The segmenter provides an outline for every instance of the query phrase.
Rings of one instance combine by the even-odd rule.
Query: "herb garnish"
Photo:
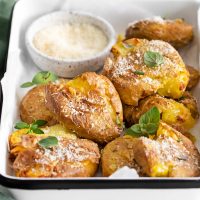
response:
[[[38,143],[41,147],[46,148],[50,148],[58,145],[58,139],[54,136],[48,136],[47,138],[41,139]]]
[[[144,136],[148,137],[150,135],[154,135],[157,131],[159,125],[160,117],[160,113],[157,107],[154,107],[152,108],[141,116],[139,120],[139,124],[136,124],[127,129],[126,132],[127,135],[131,135],[137,137]]]
[[[135,70],[133,73],[137,75],[144,75],[144,72],[139,70]]]
[[[145,65],[147,65],[149,67],[155,67],[161,65],[164,61],[164,60],[163,56],[159,53],[158,52],[146,51],[144,54],[144,61]]]
[[[37,120],[31,124],[28,124],[24,122],[20,122],[16,123],[15,128],[16,129],[28,129],[27,134],[30,133],[40,134],[44,134],[44,132],[38,127],[40,127],[46,124],[48,122],[44,120]]]
[[[45,83],[53,82],[59,78],[53,73],[49,71],[42,71],[40,72],[39,72],[33,77],[32,82],[26,82],[24,83],[19,87],[23,88],[30,87],[34,85],[47,84]]]

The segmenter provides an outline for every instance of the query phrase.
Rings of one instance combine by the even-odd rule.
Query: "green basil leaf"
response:
[[[51,82],[53,82],[59,78],[53,73],[48,71],[42,71],[38,73],[33,77],[33,78],[32,82],[37,85],[41,84],[45,84]]]
[[[126,135],[130,135],[135,137],[139,137],[143,135],[142,134],[141,128],[139,124],[136,124],[132,126],[125,131],[126,133]]]
[[[144,54],[144,61],[145,65],[147,65],[149,67],[155,67],[161,65],[164,61],[164,60],[163,56],[159,53],[158,52],[146,51]]]
[[[30,82],[26,82],[24,83],[19,87],[24,88],[30,87],[34,85],[34,83]]]
[[[44,133],[41,129],[37,128],[33,128],[31,129],[34,133],[39,134],[44,134]]]
[[[37,125],[39,127],[44,125],[47,124],[47,121],[43,120],[37,120],[31,125]]]
[[[38,127],[38,125],[36,124],[31,124],[30,127],[32,129],[37,129]]]
[[[135,72],[134,70],[134,74],[139,75],[144,75],[144,72],[139,70],[136,70]]]
[[[155,123],[155,124],[159,123],[160,119],[160,113],[157,107],[153,106],[155,107],[153,107],[148,111],[141,116],[139,120],[139,124],[144,124]]]
[[[147,124],[143,124],[139,126],[141,126],[141,130],[143,134],[153,135],[156,134],[159,124],[160,123],[151,123]]]
[[[25,129],[30,128],[30,125],[24,122],[20,122],[16,123],[16,124],[14,128],[17,129]]]
[[[39,145],[44,148],[50,148],[54,146],[57,146],[58,144],[58,139],[56,137],[52,136],[48,136],[48,137],[43,139],[38,142]]]

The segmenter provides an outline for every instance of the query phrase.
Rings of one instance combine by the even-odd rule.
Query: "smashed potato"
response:
[[[78,136],[92,140],[101,143],[106,143],[112,140],[117,137],[119,137],[122,130],[123,114],[121,102],[118,94],[112,83],[106,77],[102,75],[98,75],[93,72],[87,72],[64,84],[48,84],[46,87],[46,105],[50,111],[54,113],[58,118],[67,128],[76,132]]]
[[[138,138],[134,141],[135,145],[134,153],[135,159],[137,163],[142,169],[143,173],[147,174],[148,176],[155,177],[192,177],[200,175],[199,164],[200,166],[200,156],[198,151],[192,142],[186,137],[179,132],[174,129],[161,121],[159,128],[157,132],[157,136],[156,140],[152,140],[148,138],[142,137]]]
[[[84,139],[71,139],[63,137],[64,138],[59,138],[59,144],[53,148],[47,149],[41,147],[36,143],[38,138],[37,136],[24,135],[26,138],[26,144],[30,143],[28,147],[24,147],[26,148],[18,154],[13,164],[13,168],[17,176],[22,177],[87,177],[94,176],[96,172],[98,166],[100,155],[98,147],[94,142]],[[33,143],[31,142],[37,140]]]
[[[131,136],[122,136],[124,137],[120,137],[112,141],[106,145],[102,152],[102,159],[101,157],[102,165],[102,170],[103,176],[109,176],[115,172],[118,169],[124,166],[127,166],[131,168],[136,168],[136,164],[137,165],[134,159],[134,154],[133,150],[134,146],[133,140],[135,139]]]
[[[102,168],[104,176],[108,176],[115,172],[119,168],[124,166],[128,166],[137,170],[139,175],[145,176],[156,177],[188,177],[199,176],[200,174],[199,166],[200,162],[200,156],[198,151],[194,145],[190,140],[180,133],[171,127],[161,121],[155,138],[153,139],[148,138],[144,137],[134,138],[129,138],[132,136],[126,136],[118,138],[107,144],[103,151],[102,156]]]
[[[77,137],[75,134],[66,129],[63,125],[59,124],[57,124],[53,126],[47,126],[43,128],[40,129],[46,134],[39,134],[31,133],[27,134],[31,137],[33,136],[33,138],[37,137],[37,138],[41,139],[45,137],[50,136],[62,137],[72,139],[76,139]],[[21,129],[13,132],[9,137],[9,145],[11,152],[11,154],[15,155],[20,152],[19,151],[23,150],[22,146],[25,146],[26,148],[26,145],[21,145],[24,140],[24,134],[25,136],[28,130],[29,129]]]
[[[198,119],[199,117],[199,113],[198,109],[197,102],[196,98],[193,96],[192,95],[190,92],[186,91],[185,91],[183,95],[179,100],[178,98],[178,102],[182,103],[182,104],[190,110],[191,114],[194,119]]]
[[[180,48],[183,47],[189,43],[193,38],[193,27],[182,19],[169,20],[165,20],[160,17],[155,17],[151,19],[146,19],[134,22],[135,23],[130,24],[126,31],[126,39],[134,38],[138,38],[152,40],[161,40],[165,41],[169,43],[176,48]]]
[[[160,94],[162,96],[170,97],[174,99],[177,99],[181,97],[187,86],[189,79],[189,74],[182,59],[178,53],[171,45],[167,43],[162,41],[156,40],[149,41],[144,39],[138,39],[134,38],[129,40],[124,41],[120,41],[115,45],[113,46],[112,51],[114,56],[106,59],[103,71],[103,75],[107,76],[111,80],[118,92],[123,103],[129,105],[137,106],[139,100],[156,93]],[[150,65],[153,60],[154,62],[158,65],[150,66]],[[146,58],[146,54],[151,54]],[[162,62],[156,63],[160,60]],[[147,61],[151,63],[149,65]]]
[[[38,119],[47,121],[47,125],[49,125],[50,126],[55,124],[58,123],[55,117],[47,108],[45,104],[45,85],[41,85],[35,87],[29,91],[28,92],[23,98],[20,104],[20,109],[19,107],[21,120],[27,123],[32,123]]]
[[[190,79],[188,85],[187,84],[187,89],[190,90],[196,86],[198,84],[200,76],[199,71],[193,67],[189,66],[186,66],[187,70],[188,70],[190,75]]]
[[[196,112],[198,113],[198,110],[196,110],[192,107],[198,108],[196,102],[188,102],[189,105],[185,106],[182,102],[178,102],[172,99],[165,98],[158,95],[153,95],[149,97],[148,97],[143,100],[140,101],[138,107],[128,106],[124,105],[124,114],[125,118],[129,124],[130,125],[137,123],[138,123],[139,119],[141,116],[143,114],[153,107],[156,106],[159,110],[161,114],[161,118],[163,121],[177,130],[183,133],[187,132],[190,129],[194,126],[197,118],[198,118],[198,114],[193,113]]]

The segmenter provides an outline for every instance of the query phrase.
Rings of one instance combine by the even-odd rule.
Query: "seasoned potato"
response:
[[[29,142],[31,137],[34,138],[38,138],[40,139],[44,138],[48,136],[54,136],[67,138],[71,139],[75,139],[77,138],[75,134],[68,130],[62,125],[60,124],[55,124],[57,125],[41,128],[44,132],[46,134],[40,134],[30,133],[27,135],[31,136],[29,138]],[[11,154],[15,155],[16,156],[21,150],[25,150],[24,149],[23,147],[28,147],[26,146],[30,144],[25,140],[26,138],[26,134],[28,130],[29,129],[21,129],[13,132],[9,137],[9,145]],[[34,140],[37,141],[38,139]],[[25,134],[25,138],[24,136]],[[33,144],[33,141],[32,142]],[[23,142],[23,145],[22,144]]]
[[[162,96],[170,97],[176,99],[180,98],[185,90],[189,80],[189,74],[185,67],[183,61],[178,53],[171,45],[167,43],[162,41],[156,40],[149,41],[144,39],[138,39],[134,38],[122,42],[118,42],[112,49],[114,56],[106,59],[103,71],[103,74],[109,78],[113,83],[118,92],[123,103],[129,105],[137,106],[139,100],[156,93],[160,94]],[[155,55],[149,55],[149,57],[147,61],[152,61],[153,59],[156,63],[156,56],[162,60],[162,62],[156,66],[148,66],[145,62],[145,56],[149,51]]]
[[[55,124],[58,123],[55,117],[47,108],[45,104],[45,85],[39,85],[41,86],[37,86],[30,90],[23,98],[20,105],[20,114],[21,120],[25,122],[30,124],[39,119],[47,121],[47,125],[51,125],[50,126]]]
[[[185,106],[182,102],[178,102],[172,99],[165,98],[158,95],[153,95],[149,97],[148,97],[143,100],[140,101],[138,107],[128,106],[124,105],[124,114],[125,118],[129,124],[130,125],[137,123],[138,123],[139,119],[141,116],[143,114],[153,107],[156,106],[159,110],[161,114],[161,118],[164,122],[168,124],[177,130],[183,133],[187,132],[190,129],[195,125],[196,119],[198,116],[198,110],[195,110],[193,107],[197,108],[196,102],[188,102],[189,106]]]
[[[70,81],[65,84],[50,84],[46,86],[46,96],[47,106],[49,110],[55,114],[58,118],[66,127],[66,128],[74,131],[81,137],[89,139],[101,143],[106,143],[110,141],[119,136],[122,131],[122,127],[123,115],[121,102],[119,96],[117,92],[112,84],[105,76],[99,75],[93,72],[87,72]]]
[[[198,119],[199,117],[199,113],[197,105],[197,101],[194,96],[191,95],[193,94],[189,93],[191,92],[185,91],[183,95],[183,96],[177,101],[181,103],[190,110],[191,114],[194,119]]]
[[[51,148],[45,148],[41,147],[38,143],[40,137],[33,135],[25,134],[27,135],[23,135],[24,139],[21,145],[25,149],[19,152],[13,164],[13,168],[17,176],[22,177],[87,177],[94,176],[96,172],[98,166],[100,155],[99,149],[97,145],[93,142],[89,140],[83,139],[72,139],[65,137],[59,137],[58,145]]]
[[[166,124],[161,121],[159,128],[157,132],[157,139],[153,140],[143,137],[138,138],[134,142],[134,153],[135,159],[137,163],[142,169],[143,173],[147,174],[148,176],[155,177],[167,176],[170,177],[191,177],[200,175],[199,164],[200,166],[200,156],[198,151],[194,145],[190,140],[180,133]]]
[[[198,151],[194,145],[190,140],[180,133],[174,129],[163,122],[160,122],[159,128],[158,128],[156,136],[154,139],[144,137],[134,138],[131,139],[130,136],[126,136],[118,138],[111,142],[107,144],[103,151],[102,156],[102,168],[104,176],[108,176],[115,172],[115,170],[124,166],[128,166],[136,169],[140,175],[144,176],[159,177],[191,177],[200,175],[199,164],[200,166],[200,156]]]
[[[186,66],[187,70],[188,70],[190,75],[190,79],[188,85],[187,84],[187,89],[190,90],[195,87],[198,83],[200,76],[199,71],[193,67],[189,66]]]
[[[165,41],[169,43],[176,48],[179,48],[184,46],[188,44],[193,38],[193,27],[182,19],[169,20],[165,20],[160,17],[155,17],[151,19],[146,19],[134,22],[135,23],[130,24],[126,31],[126,39],[134,38],[138,38],[152,40],[161,40]]]
[[[122,136],[124,137],[120,137],[112,141],[106,145],[102,152],[102,159],[101,157],[102,164],[102,170],[103,176],[109,176],[115,172],[118,169],[124,166],[128,166],[131,168],[137,168],[134,158],[134,154],[133,150],[134,146],[133,140],[135,139],[131,136]]]

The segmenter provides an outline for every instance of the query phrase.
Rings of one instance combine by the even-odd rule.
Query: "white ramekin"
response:
[[[80,74],[87,71],[96,71],[100,69],[103,65],[105,59],[108,55],[112,46],[116,41],[116,35],[114,30],[111,24],[104,19],[100,17],[86,12],[72,11],[58,11],[43,16],[39,18],[31,24],[26,33],[25,40],[26,45],[29,53],[32,59],[37,66],[43,70],[47,71],[51,71],[61,77],[71,78]],[[60,22],[65,23],[69,22],[70,23],[77,23],[75,22],[81,23],[81,22],[85,23],[89,23],[93,24],[101,29],[106,35],[108,39],[107,46],[100,52],[94,56],[86,59],[75,60],[63,59],[58,59],[47,55],[40,51],[34,46],[33,42],[33,38],[36,33],[40,30],[46,27],[60,23]]]

